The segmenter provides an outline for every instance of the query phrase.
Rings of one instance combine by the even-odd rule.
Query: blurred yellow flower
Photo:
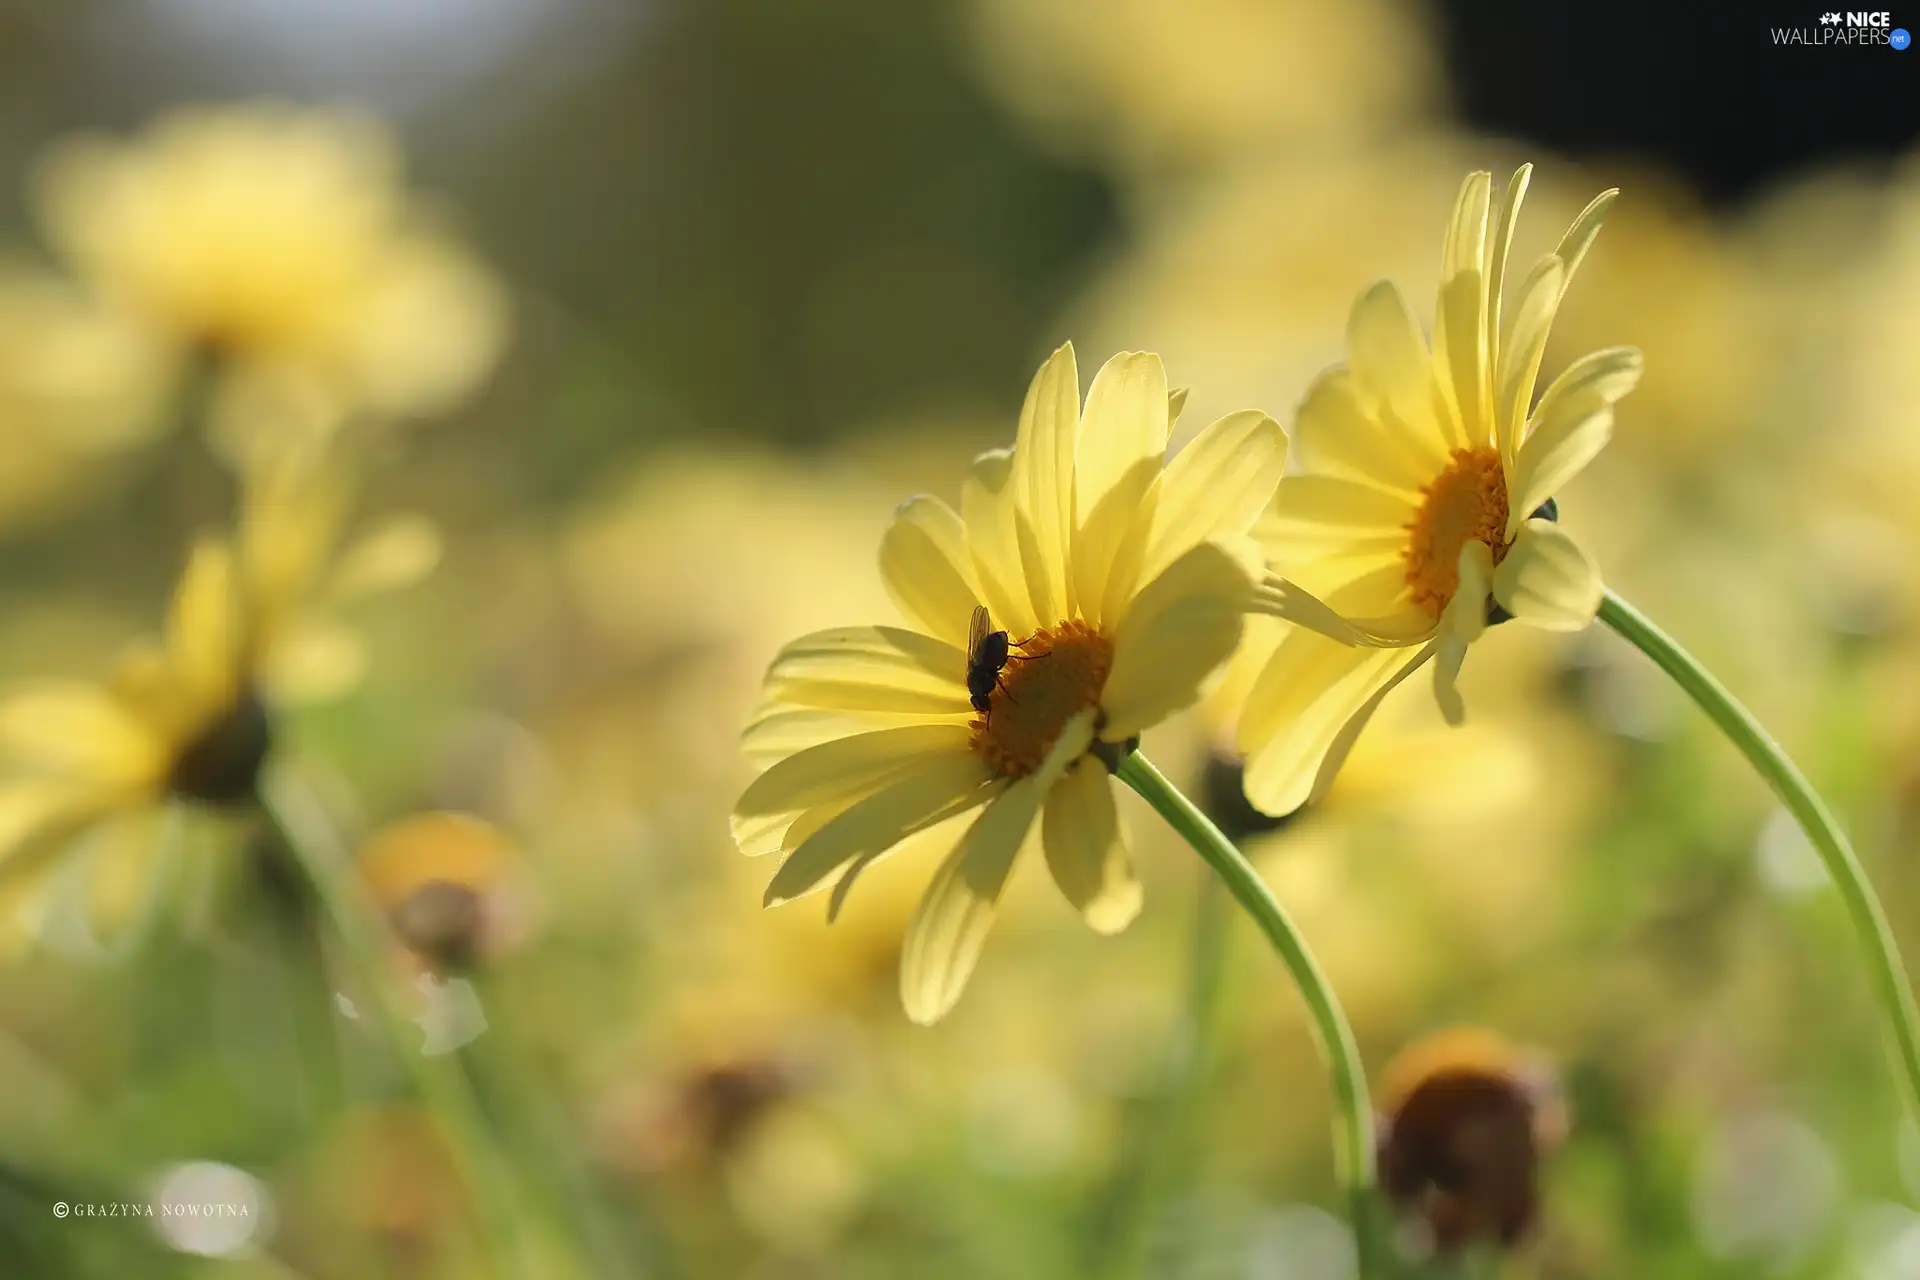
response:
[[[1437,60],[1421,11],[1393,0],[1359,0],[1331,7],[1302,0],[1191,0],[1181,4],[1142,0],[975,0],[975,26],[987,83],[1055,140],[1109,157],[1130,170],[1210,165],[1293,144],[1338,151],[1338,138],[1373,135],[1428,108],[1437,88]]]
[[[0,263],[0,527],[42,514],[69,493],[97,478],[102,460],[154,436],[163,426],[173,364],[165,347],[124,311],[105,305],[57,275],[18,263]]]
[[[232,812],[248,802],[273,738],[269,706],[336,693],[360,673],[354,638],[329,618],[328,608],[372,589],[401,584],[431,565],[420,528],[408,522],[388,526],[336,557],[334,552],[347,489],[338,473],[304,453],[261,468],[247,491],[236,536],[196,545],[177,588],[161,639],[132,647],[107,681],[43,680],[0,699],[0,898],[32,933],[73,908],[94,939],[119,933],[136,920],[153,897],[181,809]]]
[[[402,944],[433,969],[457,971],[489,956],[512,939],[512,874],[519,857],[513,842],[493,824],[467,814],[437,811],[411,815],[381,828],[358,850],[357,861],[362,876]]]
[[[267,428],[283,417],[329,428],[350,413],[406,417],[443,411],[478,384],[497,356],[506,323],[503,297],[491,277],[428,219],[403,188],[396,146],[376,123],[355,114],[275,105],[176,110],[130,141],[83,138],[59,146],[42,173],[38,192],[41,217],[51,238],[103,295],[123,303],[180,346],[228,360],[215,402],[216,429],[228,435]]]
[[[1118,354],[1095,377],[1082,412],[1071,345],[1043,364],[1027,395],[1014,448],[983,453],[965,481],[961,512],[928,495],[903,503],[881,544],[881,576],[913,628],[857,627],[814,633],[786,647],[767,673],[765,702],[744,735],[747,755],[765,768],[733,810],[734,837],[744,852],[788,854],[765,894],[769,905],[804,896],[837,876],[831,915],[865,867],[911,835],[985,807],[944,860],[908,929],[900,967],[903,1003],[911,1019],[930,1024],[952,1008],[974,967],[1017,853],[1036,821],[1053,880],[1097,931],[1124,929],[1141,902],[1107,777],[1108,763],[1145,729],[1196,701],[1205,680],[1237,647],[1260,560],[1246,533],[1265,505],[1284,465],[1285,439],[1273,419],[1252,411],[1221,418],[1166,464],[1171,417],[1165,371],[1157,355]],[[989,615],[984,645],[973,622],[976,608]]]
[[[1490,210],[1491,175],[1477,172],[1464,182],[1447,237],[1432,351],[1398,289],[1384,280],[1358,299],[1349,322],[1350,365],[1328,370],[1308,392],[1293,432],[1303,470],[1284,479],[1258,534],[1285,581],[1273,591],[1267,606],[1301,626],[1283,640],[1251,689],[1238,726],[1250,799],[1265,811],[1289,812],[1325,786],[1382,697],[1428,657],[1436,657],[1435,694],[1450,723],[1465,715],[1455,683],[1467,648],[1492,623],[1511,617],[1550,629],[1579,629],[1593,618],[1603,590],[1594,564],[1558,523],[1554,494],[1599,452],[1612,432],[1612,406],[1638,379],[1642,361],[1634,348],[1609,348],[1578,359],[1533,403],[1534,386],[1554,313],[1616,192],[1594,199],[1561,241],[1526,277],[1504,324],[1500,305],[1513,228],[1531,169],[1516,171],[1502,205]]]

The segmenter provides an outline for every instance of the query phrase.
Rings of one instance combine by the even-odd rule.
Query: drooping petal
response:
[[[965,750],[927,757],[915,761],[869,795],[839,813],[798,844],[776,872],[765,893],[764,904],[770,907],[802,897],[823,887],[834,874],[856,860],[875,861],[912,834],[989,800],[993,776],[979,756]]]
[[[1226,416],[1207,427],[1174,457],[1162,478],[1141,576],[1150,580],[1193,546],[1211,537],[1247,534],[1272,499],[1286,462],[1286,439],[1277,422],[1263,412],[1247,411]]]
[[[964,715],[970,708],[965,681],[966,655],[962,649],[919,633],[891,627],[849,627],[813,633],[790,644],[774,659],[767,676],[768,698],[797,707],[883,712],[921,712],[936,715]]]
[[[0,751],[21,767],[33,773],[52,774],[105,787],[140,785],[161,778],[167,766],[165,744],[117,698],[99,686],[77,681],[48,681],[21,689],[0,702]]]
[[[1100,732],[1104,741],[1121,743],[1196,701],[1206,678],[1233,653],[1242,633],[1242,618],[1251,605],[1259,561],[1250,544],[1205,543],[1190,550],[1147,585],[1131,604],[1113,636],[1114,659],[1100,700],[1107,719]]]
[[[1530,407],[1540,364],[1561,294],[1565,268],[1558,258],[1549,257],[1542,260],[1529,275],[1520,290],[1510,333],[1501,345],[1497,380],[1498,400],[1495,411],[1496,442],[1504,465],[1511,466]]]
[[[966,543],[973,570],[971,580],[979,592],[979,600],[992,614],[996,627],[1027,635],[1038,624],[1025,578],[1019,512],[1013,485],[1012,450],[990,450],[976,457],[963,484],[961,511],[966,530]]]
[[[1042,619],[1057,620],[1066,617],[1070,604],[1069,558],[1074,527],[1074,476],[1076,444],[1080,426],[1079,381],[1074,351],[1071,342],[1062,345],[1039,370],[1030,386],[1020,418],[1012,467],[1017,506],[1032,537],[1022,544],[1024,566],[1035,613]]]
[[[1167,375],[1159,355],[1124,351],[1110,358],[1097,374],[1088,392],[1075,459],[1075,521],[1083,527],[1106,496],[1147,463],[1157,472],[1163,462],[1169,435]]]
[[[884,586],[904,617],[921,631],[964,650],[971,611],[978,601],[970,578],[965,526],[958,513],[937,497],[920,494],[901,503],[881,543],[880,566]]]
[[[1253,608],[1258,612],[1281,618],[1345,646],[1396,648],[1422,644],[1432,635],[1435,623],[1431,616],[1411,603],[1406,591],[1404,567],[1391,564],[1350,580],[1325,599],[1290,580],[1269,578],[1256,593]]]
[[[1448,724],[1457,725],[1464,721],[1465,711],[1456,683],[1468,646],[1485,631],[1488,595],[1492,592],[1492,553],[1483,541],[1471,540],[1462,545],[1457,564],[1458,584],[1442,613],[1438,630],[1434,681],[1435,697]]]
[[[1308,797],[1308,802],[1318,802],[1330,790],[1346,760],[1376,711],[1387,696],[1434,655],[1438,646],[1431,643],[1416,651],[1413,659],[1392,672],[1347,720],[1325,750]]]
[[[1579,630],[1592,622],[1604,591],[1598,568],[1562,526],[1544,519],[1532,519],[1523,526],[1492,579],[1493,597],[1516,618],[1549,630]]]
[[[1067,724],[1040,769],[1008,786],[971,825],[927,889],[904,938],[901,962],[901,995],[908,1018],[925,1026],[940,1020],[957,1001],[976,964],[1016,856],[1044,799],[1066,767],[1084,751],[1091,735],[1092,714],[1086,711]]]
[[[1424,652],[1417,648],[1366,648],[1346,646],[1309,630],[1295,628],[1283,638],[1250,689],[1238,726],[1238,745],[1246,759],[1245,784],[1247,799],[1266,814],[1290,813],[1310,797],[1330,750],[1347,724],[1385,686]]]
[[[1106,766],[1093,756],[1079,759],[1054,785],[1043,806],[1042,833],[1046,860],[1057,887],[1097,933],[1110,934],[1123,930],[1139,914],[1143,894],[1119,828],[1117,811]]]
[[[1345,366],[1336,366],[1322,373],[1311,385],[1296,414],[1290,436],[1296,461],[1306,475],[1326,476],[1383,489],[1416,503],[1421,490],[1446,468],[1447,456],[1437,440],[1391,432],[1366,410],[1355,387],[1351,370]]]

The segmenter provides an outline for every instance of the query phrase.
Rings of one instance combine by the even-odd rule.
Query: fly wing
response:
[[[973,662],[978,655],[987,637],[993,629],[989,610],[983,605],[976,605],[971,616],[968,638],[967,655],[969,663]]]

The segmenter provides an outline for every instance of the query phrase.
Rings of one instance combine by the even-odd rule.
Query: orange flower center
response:
[[[1424,502],[1409,529],[1405,576],[1414,601],[1437,619],[1458,588],[1458,560],[1462,548],[1470,539],[1486,543],[1496,564],[1504,558],[1508,500],[1505,478],[1498,451],[1488,446],[1475,450],[1455,450],[1450,467],[1423,490]]]
[[[1097,705],[1113,662],[1112,641],[1081,620],[1071,620],[1038,631],[1012,654],[990,699],[989,711],[973,718],[971,747],[996,773],[1013,779],[1037,771],[1068,721],[1083,710]]]

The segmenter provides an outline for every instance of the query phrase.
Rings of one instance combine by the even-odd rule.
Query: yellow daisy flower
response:
[[[1253,683],[1238,725],[1250,799],[1265,811],[1288,812],[1325,787],[1384,694],[1433,656],[1436,698],[1450,723],[1465,715],[1455,682],[1467,648],[1489,624],[1513,618],[1555,631],[1584,628],[1596,614],[1603,590],[1595,565],[1558,523],[1554,494],[1597,454],[1611,435],[1614,405],[1640,378],[1641,353],[1625,346],[1593,352],[1572,363],[1535,402],[1535,383],[1555,311],[1617,192],[1605,192],[1588,205],[1552,253],[1538,260],[1504,315],[1502,297],[1514,224],[1531,170],[1517,170],[1500,205],[1491,208],[1491,174],[1473,173],[1462,186],[1446,241],[1432,349],[1396,287],[1381,281],[1357,300],[1348,325],[1349,364],[1325,372],[1307,393],[1291,435],[1300,471],[1285,478],[1256,533],[1284,580],[1271,584],[1262,605],[1297,623]]]
[[[350,412],[402,417],[442,411],[476,385],[492,364],[504,335],[505,309],[498,287],[487,273],[425,216],[402,186],[400,160],[392,140],[374,121],[352,113],[256,104],[173,111],[131,141],[82,138],[59,146],[42,173],[38,191],[41,219],[51,239],[103,295],[123,303],[184,348],[213,352],[228,362],[215,401],[216,427],[229,435],[291,415],[325,428]]]
[[[1017,854],[1035,825],[1054,881],[1096,931],[1119,931],[1138,913],[1141,892],[1120,832],[1107,773],[1142,731],[1196,701],[1206,680],[1237,646],[1259,571],[1258,550],[1245,535],[1271,496],[1284,464],[1285,436],[1266,414],[1235,413],[1211,425],[1169,463],[1164,458],[1172,422],[1165,371],[1157,355],[1122,353],[1100,369],[1081,408],[1074,352],[1065,345],[1042,367],[1028,391],[1013,449],[984,453],[969,470],[959,512],[931,495],[904,502],[881,543],[881,576],[911,627],[867,626],[818,632],[786,646],[767,673],[764,703],[744,735],[747,755],[766,769],[737,801],[731,824],[744,853],[786,855],[765,896],[771,906],[834,884],[831,917],[862,870],[913,834],[982,809],[954,842],[909,925],[901,961],[902,1000],[911,1019],[931,1024],[955,1004],[974,966]]]
[[[287,460],[255,476],[234,538],[201,541],[190,557],[160,639],[133,646],[105,682],[70,679],[39,681],[0,699],[0,906],[16,911],[27,931],[9,936],[16,945],[73,906],[94,939],[108,938],[136,920],[153,897],[183,814],[242,811],[252,800],[257,775],[273,743],[271,706],[336,692],[358,672],[357,652],[330,616],[330,605],[409,580],[430,566],[437,553],[431,535],[414,520],[396,522],[336,555],[347,489],[338,473],[309,460]]]

